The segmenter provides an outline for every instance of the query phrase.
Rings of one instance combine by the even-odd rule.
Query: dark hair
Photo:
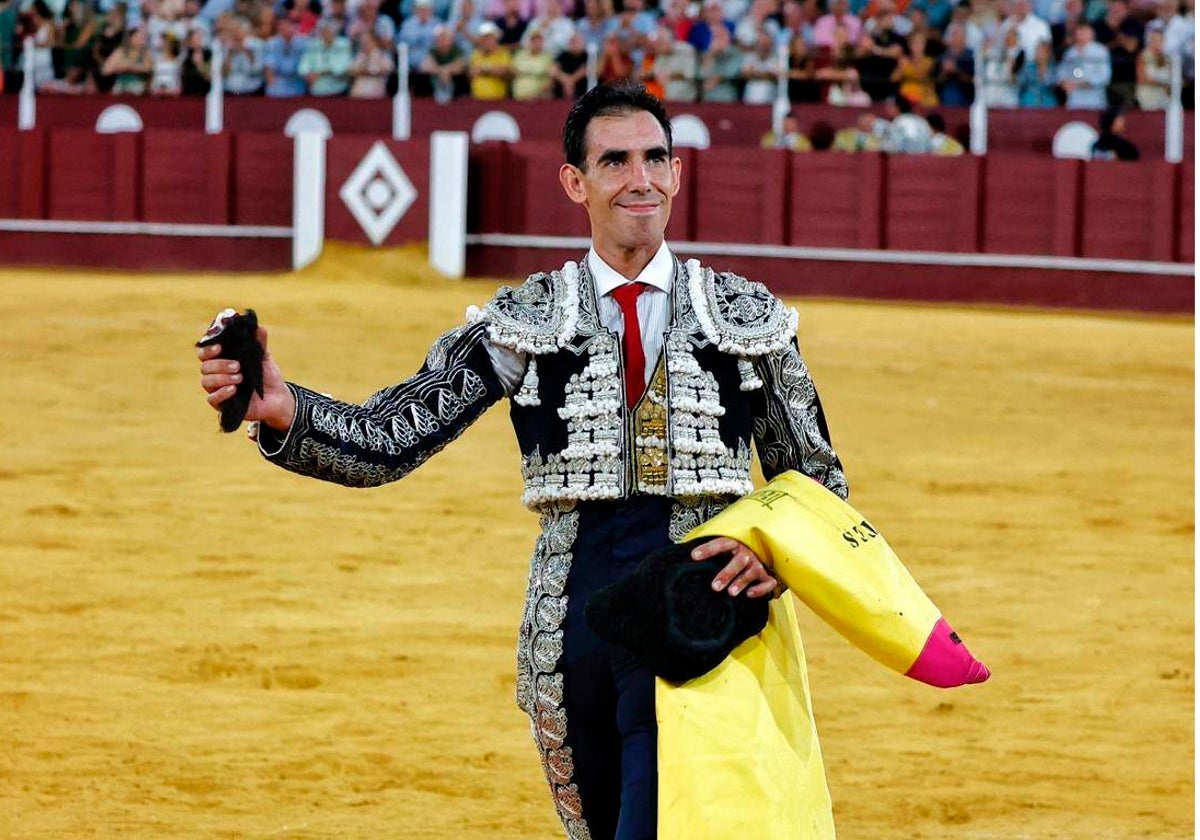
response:
[[[671,125],[664,106],[658,98],[648,92],[644,85],[626,80],[619,80],[612,83],[598,85],[585,93],[573,106],[567,118],[563,133],[563,148],[566,162],[582,170],[586,168],[585,132],[592,118],[621,115],[644,110],[654,116],[662,128],[665,136],[668,154],[673,150]]]
[[[817,151],[825,151],[831,148],[835,140],[835,130],[831,123],[824,121],[817,121],[812,124],[809,136],[813,149]]]
[[[929,114],[926,118],[927,122],[933,131],[939,133],[945,133],[946,129],[946,124],[944,118],[937,112]]]

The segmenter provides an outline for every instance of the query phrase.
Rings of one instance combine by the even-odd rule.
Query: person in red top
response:
[[[687,16],[686,12],[688,4],[687,0],[669,0],[666,9],[658,22],[659,26],[669,27],[673,32],[677,41],[687,41],[693,25],[693,20]]]

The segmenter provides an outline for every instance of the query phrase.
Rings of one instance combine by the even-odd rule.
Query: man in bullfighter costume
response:
[[[353,406],[285,381],[268,352],[263,362],[262,393],[251,398],[245,418],[258,422],[257,442],[266,459],[293,472],[351,486],[372,486],[403,478],[462,432],[493,403],[507,396],[522,458],[523,502],[541,516],[518,643],[517,701],[528,715],[558,813],[571,840],[710,836],[685,816],[696,812],[677,780],[667,788],[665,775],[687,765],[686,744],[664,754],[655,710],[701,708],[663,698],[673,689],[623,649],[598,639],[583,618],[592,593],[631,572],[648,553],[678,540],[753,488],[750,475],[752,443],[768,478],[794,469],[844,498],[848,490],[812,380],[796,344],[797,316],[761,285],[675,256],[663,239],[681,173],[664,107],[638,84],[595,87],[574,106],[564,129],[563,189],[589,216],[593,245],[580,262],[531,276],[518,288],[502,287],[488,304],[437,340],[418,374]],[[809,707],[803,659],[789,599],[774,599],[768,629],[738,650],[751,678],[736,692],[759,692],[754,675],[774,668],[792,707],[742,705],[756,720],[699,722],[702,730],[770,730],[777,743],[762,749],[744,742],[728,762],[769,760],[787,804],[729,799],[724,806],[752,821],[748,838],[823,837],[833,834],[830,807]],[[780,588],[771,572],[749,548],[729,537],[715,537],[692,552],[693,560],[730,557],[712,584],[732,597],[771,598]],[[242,372],[211,343],[200,350],[202,384],[215,408],[236,394]],[[750,770],[730,796],[744,797],[756,774]]]

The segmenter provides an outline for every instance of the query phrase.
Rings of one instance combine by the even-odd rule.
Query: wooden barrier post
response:
[[[223,49],[219,40],[214,38],[211,50],[211,77],[210,92],[206,95],[205,106],[205,131],[209,134],[220,134],[223,130]]]
[[[402,141],[411,139],[411,98],[409,90],[409,65],[408,44],[399,41],[396,48],[396,66],[398,77],[397,92],[393,98],[392,121],[392,136],[394,140]]]
[[[589,41],[586,46],[587,52],[587,88],[590,90],[598,85],[598,46],[593,42]]]
[[[1178,163],[1182,161],[1184,148],[1183,127],[1184,116],[1181,98],[1182,88],[1182,60],[1180,54],[1171,55],[1171,98],[1165,113],[1165,128],[1164,158],[1171,163]]]
[[[326,156],[326,143],[331,133],[327,131],[306,128],[297,132],[294,138],[295,148],[293,166],[293,269],[300,269],[314,262],[323,249],[324,231]]]
[[[969,110],[969,136],[971,153],[978,156],[986,155],[988,148],[988,111],[983,94],[984,90],[976,80],[974,87],[974,98]]]
[[[18,110],[18,129],[24,131],[32,130],[36,124],[36,104],[34,82],[34,42],[32,37],[26,37],[23,42],[23,84],[19,93]]]
[[[436,131],[431,134],[429,197],[429,263],[446,277],[461,278],[465,271],[467,215],[467,184],[469,137],[465,132]]]

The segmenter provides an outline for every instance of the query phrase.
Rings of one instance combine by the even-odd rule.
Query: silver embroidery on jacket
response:
[[[579,316],[580,291],[579,268],[575,262],[567,262],[561,271],[531,275],[521,287],[502,286],[482,311],[482,319],[489,323],[489,337],[497,344],[518,351],[534,354],[551,353],[566,346],[575,335]]]
[[[845,499],[848,494],[848,486],[837,456],[820,429],[816,391],[803,359],[794,346],[789,345],[784,351],[767,355],[758,360],[757,369],[765,383],[766,413],[754,419],[754,435],[760,459],[765,471],[769,476],[788,469],[796,469],[818,480],[832,491]]]
[[[548,506],[541,516],[542,532],[538,539],[531,562],[529,578],[517,649],[517,703],[530,717],[532,734],[541,754],[543,767],[558,813],[570,840],[591,840],[591,834],[584,819],[578,787],[572,780],[574,773],[572,749],[564,745],[568,730],[566,712],[563,706],[563,674],[557,670],[563,650],[563,625],[567,610],[566,586],[572,560],[572,549],[577,536],[579,515],[572,501]]]
[[[734,497],[723,498],[690,496],[673,499],[668,533],[670,540],[676,543],[681,542],[689,532],[718,514],[733,501]]]

